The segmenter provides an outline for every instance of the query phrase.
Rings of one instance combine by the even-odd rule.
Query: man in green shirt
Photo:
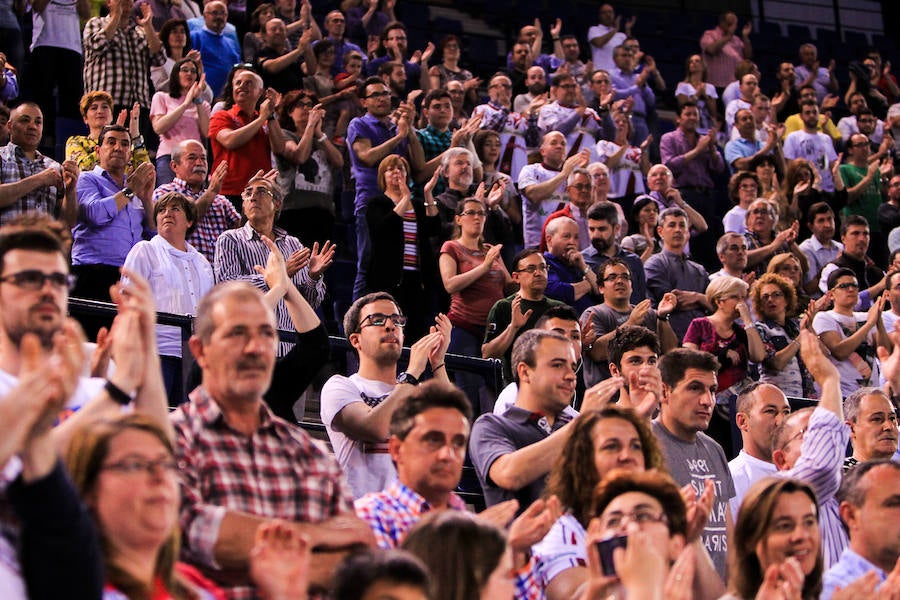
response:
[[[881,266],[885,265],[887,256],[881,256],[886,248],[885,240],[878,226],[877,215],[879,207],[882,203],[882,184],[890,179],[892,172],[892,163],[888,160],[882,164],[877,160],[869,160],[871,150],[868,137],[860,133],[852,134],[846,147],[848,162],[840,166],[839,171],[847,190],[848,196],[847,204],[842,211],[844,216],[853,215],[863,216],[869,224],[871,239],[869,247],[869,256]]]

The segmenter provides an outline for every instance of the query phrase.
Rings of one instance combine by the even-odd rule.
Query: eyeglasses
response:
[[[389,91],[380,91],[378,92],[374,92],[369,94],[365,96],[366,99],[375,98],[383,98],[391,96]]]
[[[316,105],[312,102],[298,102],[295,106],[297,107],[309,109],[313,108]]]
[[[567,83],[569,84],[562,84],[558,87],[560,87],[564,89],[574,89],[578,87],[577,84],[571,83]]]
[[[361,320],[359,328],[361,329],[368,326],[380,327],[385,325],[388,320],[392,322],[394,326],[402,328],[406,325],[408,320],[407,317],[396,313],[388,315],[381,313],[372,313]]]
[[[546,264],[540,264],[536,265],[530,265],[524,268],[518,270],[515,272],[525,272],[530,274],[534,274],[538,272],[547,272],[548,268]]]
[[[771,300],[783,299],[786,295],[781,291],[775,291],[768,294],[761,294],[760,299],[764,302]]]
[[[153,461],[150,461],[138,458],[127,459],[102,466],[101,470],[115,471],[126,475],[133,476],[141,473],[154,474],[171,474],[176,472],[178,468],[177,463],[171,458],[167,457]]]
[[[0,282],[8,283],[25,290],[32,291],[41,290],[46,282],[50,282],[52,287],[61,289],[64,288],[70,290],[74,287],[76,280],[76,276],[59,272],[54,272],[48,274],[38,270],[26,270],[0,277]]]
[[[613,282],[617,280],[620,280],[624,282],[630,281],[633,279],[629,273],[620,273],[618,274],[611,274],[604,277],[602,281],[609,282]]]
[[[860,286],[857,282],[846,282],[835,285],[835,289],[842,289],[840,290],[853,289],[858,290]]]
[[[663,512],[656,513],[647,509],[639,509],[634,511],[625,513],[616,511],[601,517],[601,528],[607,530],[613,530],[620,529],[624,524],[627,519],[642,527],[647,524],[656,523],[668,524],[668,520],[667,515]]]
[[[485,211],[481,210],[467,210],[461,213],[463,216],[467,216],[472,217],[472,216],[485,217],[486,213]]]
[[[264,194],[269,196],[274,199],[274,194],[271,190],[264,186],[255,186],[257,187],[247,188],[241,193],[241,197],[245,200],[249,200],[253,198],[256,194]]]
[[[794,441],[801,438],[805,433],[807,429],[803,428],[796,433],[792,436],[786,440],[780,449],[783,450],[786,448]]]

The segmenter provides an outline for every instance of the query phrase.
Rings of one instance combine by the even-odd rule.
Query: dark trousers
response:
[[[77,278],[76,284],[71,294],[72,297],[96,300],[107,302],[111,301],[109,291],[111,286],[120,280],[119,267],[99,264],[91,265],[73,265],[71,271]],[[107,317],[90,315],[79,317],[79,321],[84,329],[88,339],[95,340],[97,333],[101,327],[110,327],[112,319]]]

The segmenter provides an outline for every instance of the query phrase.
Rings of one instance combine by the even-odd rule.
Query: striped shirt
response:
[[[265,292],[269,289],[265,282],[264,277],[255,271],[254,266],[265,266],[269,255],[269,250],[259,235],[248,222],[242,228],[224,231],[216,241],[213,265],[216,283],[233,280],[246,281]],[[295,286],[314,309],[320,305],[325,295],[325,286],[323,278],[316,281],[310,278],[308,265],[296,272],[291,278]],[[273,227],[272,234],[273,241],[287,260],[293,253],[304,248],[300,241],[281,228]],[[284,300],[280,299],[276,308],[277,325],[279,329],[291,331],[295,330]],[[278,355],[282,356],[291,350],[292,344],[281,342]]]
[[[411,210],[404,213],[402,217],[402,223],[404,243],[403,248],[403,269],[409,271],[418,271],[419,267],[417,241],[417,227],[415,211]]]
[[[135,26],[119,27],[111,39],[108,39],[104,31],[112,17],[93,17],[86,24],[83,32],[84,62],[83,75],[85,90],[105,90],[111,95],[115,104],[131,106],[134,102],[140,102],[143,107],[150,107],[149,71],[151,66],[162,66],[165,62],[165,56],[162,48],[151,56],[144,30]]]
[[[5,184],[16,183],[26,178],[40,173],[48,168],[61,169],[60,164],[36,151],[34,160],[27,157],[21,147],[11,142],[0,149],[0,183]],[[4,224],[16,217],[28,212],[39,212],[54,218],[58,217],[59,199],[65,191],[54,186],[45,186],[36,189],[20,197],[0,211],[0,224]]]

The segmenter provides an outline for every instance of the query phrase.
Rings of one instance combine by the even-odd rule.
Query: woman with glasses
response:
[[[753,324],[762,342],[765,356],[758,364],[760,381],[774,385],[783,391],[786,396],[794,397],[815,398],[816,396],[811,377],[804,366],[799,353],[799,321],[795,316],[798,310],[797,287],[789,280],[775,273],[766,273],[757,280],[750,289],[750,296],[753,308],[758,320]]]
[[[156,185],[168,184],[175,178],[170,166],[172,149],[179,143],[186,140],[193,140],[203,143],[208,136],[211,105],[202,98],[206,83],[199,58],[188,57],[175,62],[170,74],[168,91],[159,91],[154,94],[151,104],[150,117],[154,131],[160,136],[160,144],[157,151],[156,166],[157,174]]]
[[[453,325],[449,352],[469,356],[480,356],[482,343],[489,312],[496,302],[512,291],[515,285],[501,257],[502,245],[484,244],[483,236],[486,214],[485,203],[471,196],[457,204],[454,233],[452,239],[445,242],[440,249],[439,266],[444,287],[451,298],[448,316]],[[479,388],[483,382],[481,376],[459,373],[455,382],[460,386],[478,410]],[[481,406],[478,414],[489,412],[492,406],[492,401],[490,406]],[[502,187],[491,191],[491,196],[497,196],[503,193]]]
[[[132,414],[113,421],[93,423],[71,439],[64,459],[76,487],[93,515],[101,538],[106,579],[103,600],[150,598],[181,600],[225,600],[224,592],[190,566],[178,561],[180,534],[177,524],[180,501],[178,470],[170,434],[154,421],[143,415]],[[307,542],[287,526],[267,522],[259,527],[251,557],[250,573],[261,597],[305,598],[308,579],[309,548]]]
[[[735,204],[723,217],[724,232],[732,232],[742,234],[747,232],[746,220],[750,206],[759,196],[760,181],[755,173],[748,171],[739,171],[730,178],[728,186],[729,199]]]
[[[799,231],[799,222],[795,221],[787,228],[777,232],[778,214],[776,205],[768,200],[758,198],[750,204],[745,218],[746,230],[744,234],[747,241],[748,249],[748,269],[755,270],[757,276],[763,275],[768,266],[769,260],[777,254],[787,252],[795,256],[799,261],[804,271],[808,270],[808,260],[797,244],[797,239]]]
[[[366,218],[372,245],[370,260],[366,274],[366,288],[370,291],[386,291],[392,294],[409,320],[405,333],[408,339],[415,340],[424,334],[429,293],[437,284],[435,262],[429,238],[439,235],[441,223],[436,203],[431,193],[439,175],[439,169],[424,186],[425,202],[412,198],[409,162],[397,155],[389,155],[378,164],[377,181],[382,193],[369,201]]]
[[[840,373],[842,395],[846,397],[857,388],[867,386],[879,381],[878,364],[876,360],[876,344],[889,349],[893,347],[885,329],[882,317],[886,294],[875,300],[867,312],[855,312],[854,308],[859,300],[859,283],[854,272],[847,268],[838,268],[829,274],[827,283],[834,305],[832,310],[816,313],[812,322],[813,329],[830,353],[829,357]]]
[[[811,487],[801,480],[786,478],[766,478],[753,485],[745,496],[737,515],[731,544],[730,593],[721,600],[752,600],[756,599],[789,600],[814,600],[819,598],[824,567],[821,549],[821,535],[816,495]]]
[[[707,67],[701,55],[693,54],[685,60],[685,79],[678,84],[675,91],[676,98],[680,107],[689,101],[694,101],[697,105],[700,118],[697,133],[706,134],[710,128],[716,127],[716,120],[718,116],[718,95],[714,86],[707,81]]]
[[[284,204],[277,224],[308,245],[318,241],[322,246],[331,237],[334,221],[334,206],[335,170],[343,167],[344,163],[341,153],[328,138],[323,129],[324,110],[319,105],[317,95],[305,90],[294,90],[284,95],[278,108],[279,120],[286,140],[283,152],[275,154],[275,163],[278,170],[278,184],[285,193]]]
[[[720,366],[717,376],[718,389],[717,404],[727,405],[731,397],[735,397],[748,379],[748,361],[759,362],[765,357],[762,340],[754,325],[747,302],[748,284],[742,280],[731,276],[723,275],[712,280],[706,290],[706,298],[714,310],[713,315],[695,318],[690,324],[684,337],[683,346],[690,349],[709,352],[717,358]]]

